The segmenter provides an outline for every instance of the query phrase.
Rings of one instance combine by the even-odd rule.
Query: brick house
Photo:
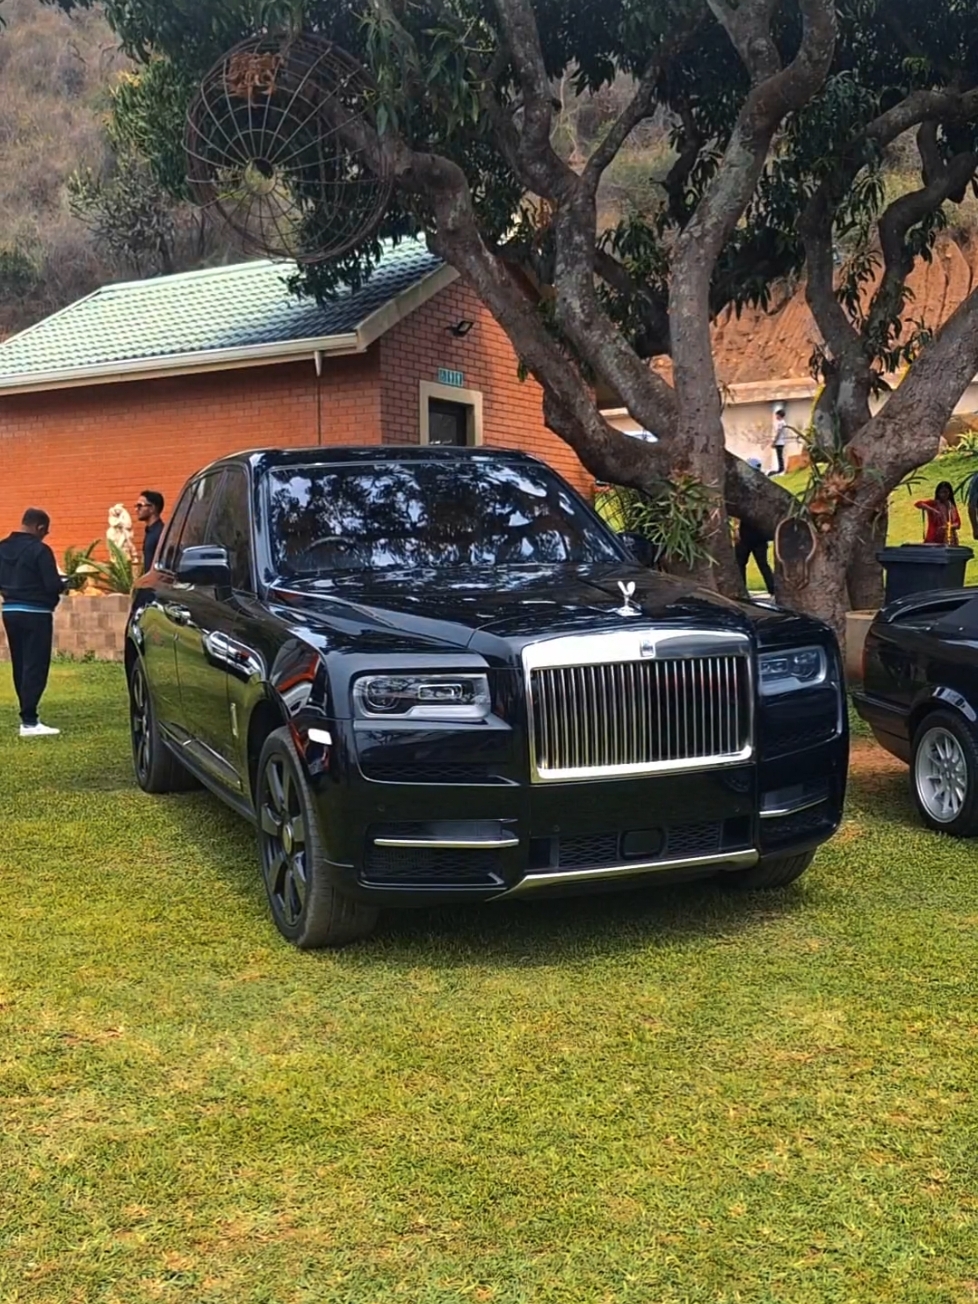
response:
[[[541,392],[535,382],[518,380],[517,359],[507,338],[474,293],[417,241],[391,246],[367,284],[323,306],[291,296],[285,282],[292,268],[263,261],[106,287],[0,344],[0,534],[15,527],[25,506],[41,506],[52,515],[52,545],[57,553],[104,537],[109,506],[120,501],[130,506],[143,488],[159,488],[171,504],[188,474],[224,453],[249,447],[387,443],[454,442],[520,448],[547,460],[581,489],[592,483],[572,451],[543,426]]]

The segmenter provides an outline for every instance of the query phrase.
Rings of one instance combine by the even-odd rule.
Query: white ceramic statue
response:
[[[135,564],[138,556],[133,539],[132,520],[130,515],[124,505],[120,502],[110,508],[108,514],[108,528],[106,532],[106,539],[113,543]]]

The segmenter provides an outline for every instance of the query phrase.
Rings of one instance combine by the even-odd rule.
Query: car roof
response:
[[[328,446],[308,445],[297,448],[263,448],[246,450],[225,456],[201,470],[210,471],[231,465],[248,465],[257,473],[279,466],[302,465],[320,465],[429,462],[505,462],[532,465],[547,465],[539,459],[520,451],[479,447],[474,448],[434,445],[380,445]]]

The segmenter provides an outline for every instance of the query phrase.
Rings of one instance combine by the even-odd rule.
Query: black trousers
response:
[[[3,612],[3,623],[10,652],[15,690],[19,701],[21,722],[26,726],[38,723],[38,706],[47,684],[52,653],[53,619],[50,614]]]
[[[785,470],[785,450],[783,445],[773,445],[777,461],[777,470],[776,474],[784,474]]]
[[[738,541],[735,547],[735,555],[742,577],[746,580],[746,573],[749,557],[753,555],[761,574],[769,594],[773,596],[774,592],[774,576],[768,560],[768,543],[751,544],[748,542]]]

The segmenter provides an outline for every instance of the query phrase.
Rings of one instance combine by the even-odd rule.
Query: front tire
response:
[[[274,921],[281,934],[300,949],[343,946],[368,935],[374,928],[380,911],[341,895],[330,883],[315,805],[305,774],[288,730],[280,727],[267,738],[259,759],[257,786],[258,839],[261,869]]]
[[[129,677],[130,731],[135,778],[140,788],[146,793],[157,794],[185,791],[198,786],[196,781],[164,744],[157,722],[145,670],[141,662],[136,660]]]
[[[775,889],[786,886],[798,879],[811,865],[815,856],[814,850],[792,856],[770,857],[763,859],[749,869],[743,870],[724,876],[724,881],[741,890]]]
[[[911,791],[919,813],[924,823],[934,831],[957,837],[968,837],[978,834],[978,730],[964,719],[949,711],[938,710],[925,717],[914,735],[910,771]]]

